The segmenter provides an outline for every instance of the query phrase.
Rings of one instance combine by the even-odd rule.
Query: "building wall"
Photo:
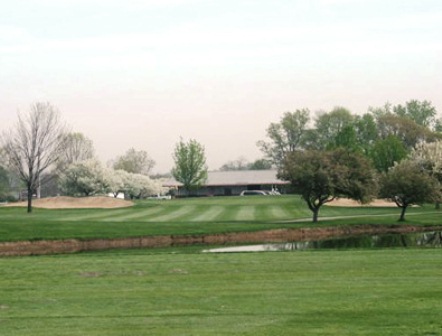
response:
[[[279,186],[269,185],[243,185],[241,186],[220,186],[212,187],[210,186],[206,187],[202,187],[199,189],[190,193],[190,196],[199,196],[197,197],[208,196],[236,196],[240,195],[242,191],[247,190],[265,190],[270,191],[275,188],[282,193],[284,192],[284,185]],[[184,189],[180,187],[176,196],[181,197],[185,196],[189,196],[189,195]]]

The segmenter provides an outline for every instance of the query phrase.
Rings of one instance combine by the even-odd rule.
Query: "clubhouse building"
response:
[[[276,170],[240,170],[238,171],[214,171],[208,172],[208,177],[204,184],[198,189],[191,192],[191,196],[230,196],[239,195],[244,191],[251,190],[274,191],[284,192],[289,182],[278,179]],[[163,184],[164,187],[175,189],[175,196],[186,196],[188,195],[187,191],[183,189],[183,184],[173,179],[172,179]]]

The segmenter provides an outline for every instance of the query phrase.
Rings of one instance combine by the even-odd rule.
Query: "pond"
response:
[[[400,247],[404,248],[417,247],[422,248],[426,247],[437,248],[442,248],[442,231],[426,232],[407,234],[393,234],[371,235],[363,235],[330,239],[317,241],[278,243],[257,245],[235,246],[226,247],[203,250],[203,252],[219,253],[232,252],[257,252],[280,251],[314,250],[315,249],[360,249],[383,248],[389,248]]]

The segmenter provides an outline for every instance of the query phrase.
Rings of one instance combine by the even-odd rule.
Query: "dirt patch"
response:
[[[393,202],[386,200],[380,199],[376,199],[371,202],[366,204],[362,204],[354,200],[343,198],[337,198],[331,202],[324,204],[328,206],[345,207],[397,207],[397,205]]]
[[[36,199],[32,200],[32,205],[37,208],[56,209],[90,208],[117,208],[128,207],[133,206],[133,202],[121,199],[110,197],[103,196],[97,197],[75,197],[60,196],[48,198]],[[10,203],[3,206],[15,206],[26,207],[28,202],[18,202],[16,203]]]
[[[376,225],[357,225],[349,227],[309,228],[295,229],[279,229],[254,232],[231,233],[193,236],[189,235],[175,235],[112,239],[101,239],[81,241],[76,239],[52,241],[29,241],[0,243],[0,256],[42,255],[47,254],[70,253],[116,249],[147,248],[195,245],[212,245],[262,243],[282,243],[280,242],[322,240],[335,237],[343,237],[353,235],[420,232],[429,231],[437,231],[442,229],[441,225],[422,227],[423,226],[403,225],[382,226]],[[83,276],[96,276],[95,272]]]

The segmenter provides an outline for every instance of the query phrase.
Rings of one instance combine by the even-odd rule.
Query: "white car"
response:
[[[250,196],[261,195],[265,196],[270,194],[269,193],[265,191],[261,190],[245,190],[240,193],[240,196]]]

